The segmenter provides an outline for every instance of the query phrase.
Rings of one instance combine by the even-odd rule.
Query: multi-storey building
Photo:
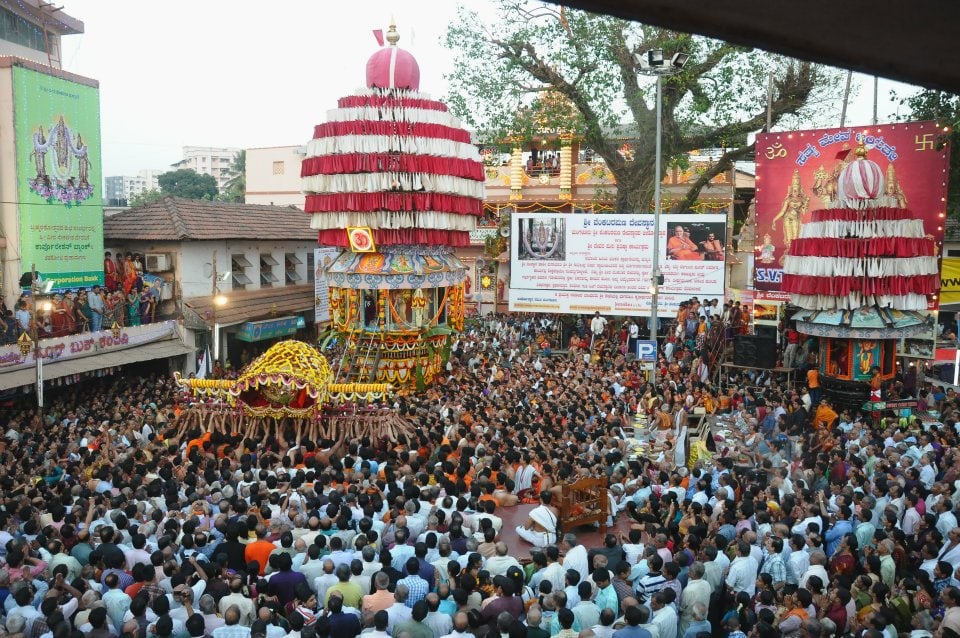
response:
[[[109,176],[105,178],[104,201],[106,206],[127,206],[132,198],[149,190],[159,190],[159,184],[158,177],[163,171],[148,169],[139,171],[136,176]]]
[[[188,146],[183,146],[183,160],[170,165],[172,170],[185,169],[190,169],[202,175],[210,175],[215,178],[218,189],[222,191],[234,176],[232,169],[233,164],[241,149],[235,148]]]
[[[84,33],[84,23],[68,15],[59,7],[43,0],[19,0],[15,3],[4,3],[0,10],[0,56],[13,56],[37,62],[56,68],[62,68],[61,57],[61,36],[80,34]]]

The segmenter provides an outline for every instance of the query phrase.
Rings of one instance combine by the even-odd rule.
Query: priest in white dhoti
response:
[[[548,490],[540,493],[541,504],[530,511],[528,519],[524,525],[516,527],[516,533],[522,538],[536,547],[544,547],[556,543],[559,524],[559,512],[550,505],[553,496]]]

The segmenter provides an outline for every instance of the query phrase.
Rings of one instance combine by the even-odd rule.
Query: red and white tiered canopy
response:
[[[316,126],[302,165],[303,190],[306,194],[305,211],[312,215],[311,226],[319,231],[319,244],[348,247],[346,227],[370,226],[377,246],[415,245],[459,247],[469,245],[469,235],[482,211],[485,177],[478,150],[471,142],[470,133],[443,103],[419,92],[420,71],[415,57],[396,46],[399,37],[393,24],[387,34],[389,45],[375,52],[366,64],[366,88],[339,100],[337,108],[328,112],[327,122]]]

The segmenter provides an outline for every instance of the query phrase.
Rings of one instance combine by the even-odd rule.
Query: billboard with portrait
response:
[[[17,66],[13,70],[13,88],[22,271],[27,272],[35,265],[41,279],[53,282],[55,290],[59,290],[103,284],[103,222],[99,92],[98,88]]]
[[[648,316],[650,312],[650,294],[654,239],[654,217],[648,214],[613,214],[591,215],[548,213],[513,213],[511,217],[511,261],[509,303],[512,311],[615,314],[627,316]],[[663,216],[658,241],[661,271],[664,277],[658,304],[661,314],[674,311],[680,302],[696,296],[702,299],[723,297],[725,277],[726,216],[722,214],[679,214]]]
[[[792,240],[797,237],[814,210],[827,208],[837,200],[839,175],[844,166],[855,159],[853,151],[861,140],[866,144],[867,158],[877,163],[884,172],[886,205],[898,208],[909,208],[924,224],[925,233],[942,246],[944,228],[949,152],[944,143],[944,130],[931,121],[862,127],[852,127],[759,134],[756,143],[756,242],[754,266],[754,283],[757,291],[766,291],[765,298],[773,298],[780,289],[785,258]],[[781,298],[785,300],[790,297],[782,292]]]

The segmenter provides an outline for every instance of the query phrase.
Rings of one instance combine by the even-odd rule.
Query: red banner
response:
[[[766,291],[765,297],[789,297],[784,293],[778,293],[782,279],[784,258],[792,240],[800,235],[800,228],[810,220],[813,211],[827,208],[837,197],[837,179],[843,167],[855,159],[853,151],[862,139],[868,148],[867,158],[876,162],[885,175],[886,206],[910,210],[913,218],[923,219],[925,233],[935,239],[940,254],[944,233],[949,154],[945,141],[945,130],[932,121],[863,127],[850,127],[763,134],[756,136],[756,226],[754,282],[757,291]]]

